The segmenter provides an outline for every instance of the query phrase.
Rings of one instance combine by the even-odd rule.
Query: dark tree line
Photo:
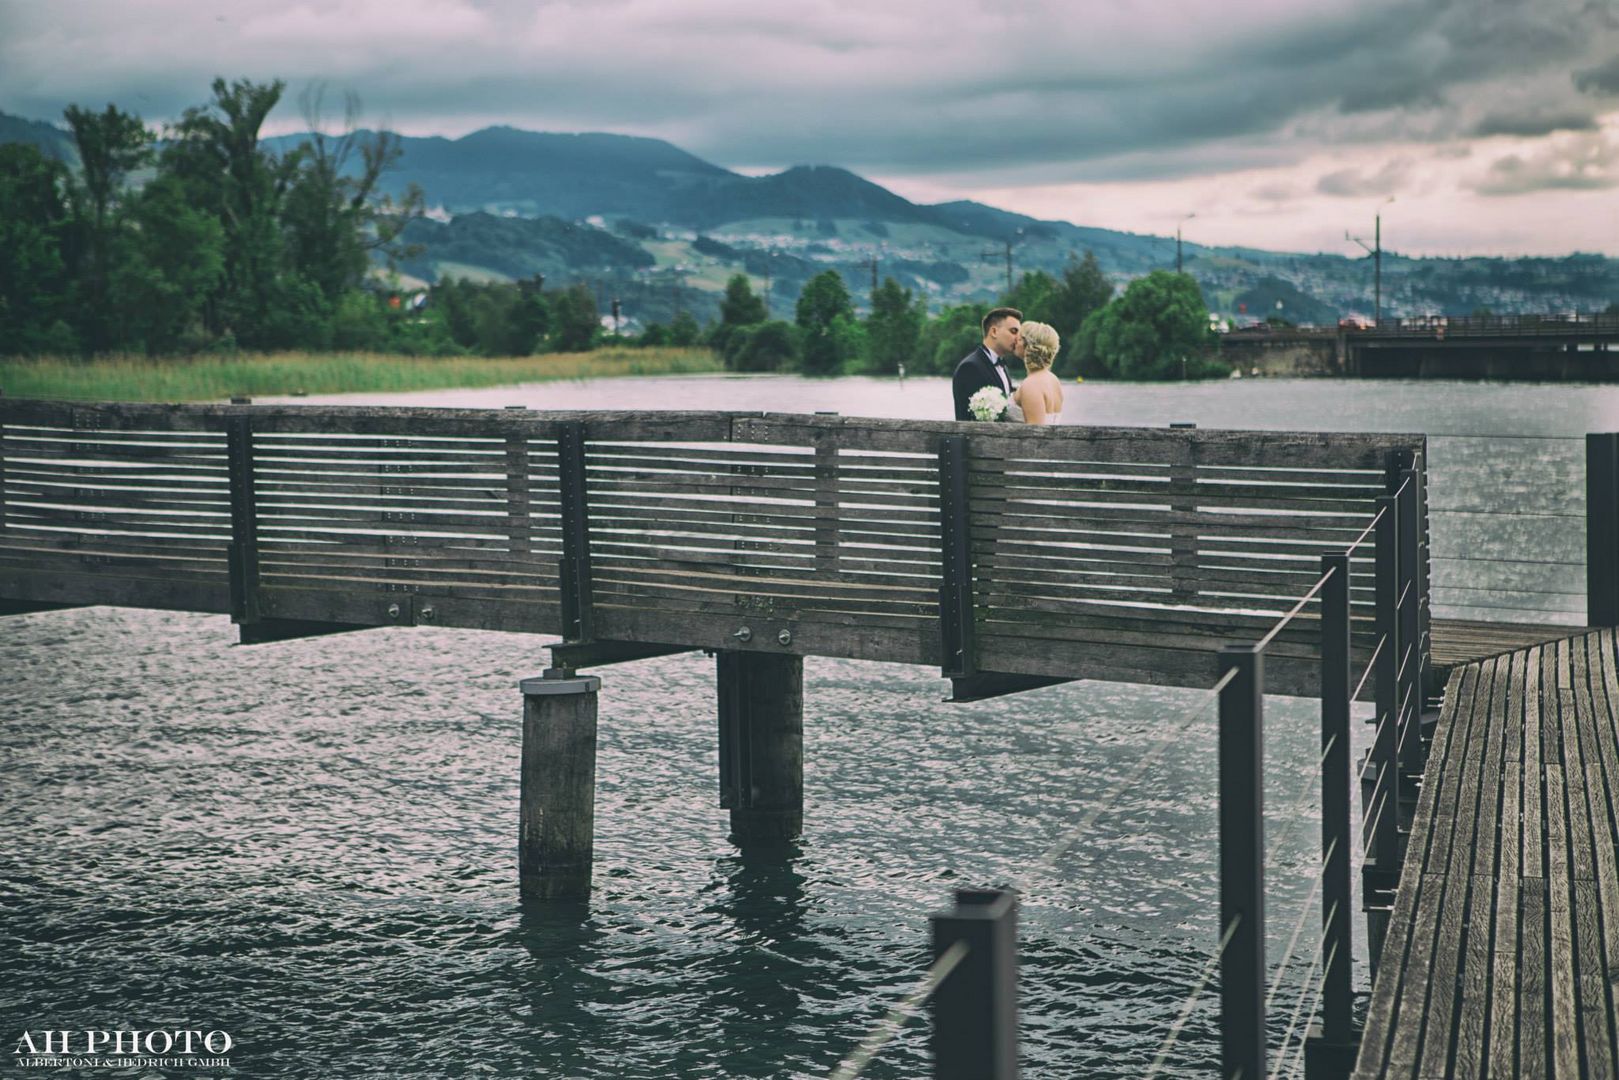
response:
[[[799,295],[794,323],[767,320],[764,303],[753,294],[747,277],[738,274],[729,281],[719,320],[707,337],[731,369],[751,371],[795,370],[808,374],[946,374],[982,340],[980,321],[991,306],[1013,306],[1022,311],[1025,319],[1048,323],[1057,330],[1064,344],[1056,369],[1059,375],[1097,374],[1122,378],[1160,379],[1223,373],[1224,369],[1201,358],[1209,345],[1208,312],[1196,282],[1190,276],[1157,271],[1135,281],[1118,298],[1092,253],[1071,259],[1059,277],[1040,271],[1023,274],[1010,293],[992,303],[949,306],[930,319],[923,301],[889,277],[873,291],[868,316],[859,319],[843,276],[831,270],[811,278]]]
[[[0,147],[0,351],[11,353],[187,352],[219,347],[324,348],[353,335],[373,251],[395,256],[400,230],[422,207],[419,191],[396,202],[378,192],[377,181],[399,156],[397,140],[385,134],[355,135],[356,108],[350,99],[345,135],[315,136],[287,154],[275,154],[259,140],[263,122],[282,97],[285,83],[216,80],[209,103],[188,110],[157,139],[137,117],[109,104],[101,113],[71,105],[64,113],[82,165],[77,173],[21,144]],[[319,93],[302,101],[311,129],[319,128]]]

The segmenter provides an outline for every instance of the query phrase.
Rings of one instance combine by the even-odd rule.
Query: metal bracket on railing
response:
[[[939,486],[942,578],[939,595],[942,674],[947,677],[973,676],[977,670],[974,639],[973,580],[969,527],[967,441],[964,436],[946,435],[939,440]]]

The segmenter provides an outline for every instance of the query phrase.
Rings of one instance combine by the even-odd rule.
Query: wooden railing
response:
[[[563,635],[563,664],[576,667],[681,647],[864,658],[941,666],[965,697],[1065,678],[1097,678],[1207,686],[1221,644],[1256,637],[1316,578],[1322,548],[1347,544],[1366,528],[1401,468],[1423,469],[1422,436],[1018,426],[747,413],[625,413],[334,407],[101,405],[0,399],[0,598],[10,609],[99,603],[232,614],[247,642],[358,627],[425,624]],[[1274,693],[1314,692],[1320,621],[1307,612],[1271,643],[1267,684]],[[1365,658],[1375,637],[1370,553],[1350,568],[1356,654]]]

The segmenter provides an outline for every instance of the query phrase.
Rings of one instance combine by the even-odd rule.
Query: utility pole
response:
[[[1374,260],[1374,327],[1381,322],[1381,206],[1395,201],[1395,196],[1390,196],[1381,204],[1374,220],[1374,246],[1368,246],[1359,238],[1345,232],[1346,239],[1356,243],[1373,256]]]
[[[1181,273],[1183,265],[1182,252],[1182,225],[1185,221],[1195,217],[1197,213],[1193,212],[1184,217],[1177,223],[1176,240],[1176,270],[1177,274]]]
[[[772,297],[771,252],[767,250],[765,256],[764,285],[764,304],[768,321],[773,317],[772,306]]]
[[[877,253],[873,252],[868,257],[861,261],[858,265],[865,267],[869,267],[871,278],[871,293],[874,295],[878,287],[878,276],[879,258]]]
[[[1009,298],[1013,289],[1013,268],[1012,251],[1013,245],[1016,241],[1016,237],[1009,237],[1004,242],[1004,257],[1006,282],[1006,293]],[[1002,257],[1003,253],[987,249],[981,252],[981,257],[985,261],[997,260]],[[1022,230],[1020,229],[1017,234],[1021,236]]]

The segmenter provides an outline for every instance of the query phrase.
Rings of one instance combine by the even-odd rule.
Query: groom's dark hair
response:
[[[1019,309],[1008,307],[998,307],[989,311],[983,318],[981,322],[983,335],[987,336],[993,328],[1003,321],[1009,318],[1015,318],[1022,320],[1023,314]]]

